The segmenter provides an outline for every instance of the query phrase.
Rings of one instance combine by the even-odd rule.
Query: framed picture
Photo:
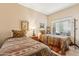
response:
[[[21,30],[27,32],[25,31],[29,30],[29,25],[28,21],[24,20],[22,21],[21,22]]]
[[[51,34],[51,27],[49,26],[48,25],[46,31],[47,29],[46,33],[48,34]]]
[[[44,23],[40,23],[40,28],[44,28],[44,26],[45,28]]]

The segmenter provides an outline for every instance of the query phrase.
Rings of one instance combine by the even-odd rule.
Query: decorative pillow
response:
[[[24,37],[25,36],[25,32],[24,31],[16,30],[12,30],[13,34],[13,38],[18,37]]]
[[[45,30],[40,30],[41,34],[45,34]]]

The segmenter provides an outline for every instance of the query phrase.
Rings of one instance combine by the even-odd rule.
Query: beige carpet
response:
[[[72,46],[70,48],[69,46],[69,51],[66,52],[66,56],[79,56],[79,48]]]

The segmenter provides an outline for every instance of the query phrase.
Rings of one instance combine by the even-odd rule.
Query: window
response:
[[[53,34],[58,35],[63,35],[70,36],[71,26],[71,24],[69,20],[65,20],[63,21],[55,22],[53,25]]]

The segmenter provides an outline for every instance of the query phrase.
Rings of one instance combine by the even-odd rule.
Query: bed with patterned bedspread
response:
[[[27,37],[24,37],[20,38],[11,38],[5,41],[4,43],[0,49],[0,56],[51,56],[51,51],[49,47],[44,44],[39,42]]]

